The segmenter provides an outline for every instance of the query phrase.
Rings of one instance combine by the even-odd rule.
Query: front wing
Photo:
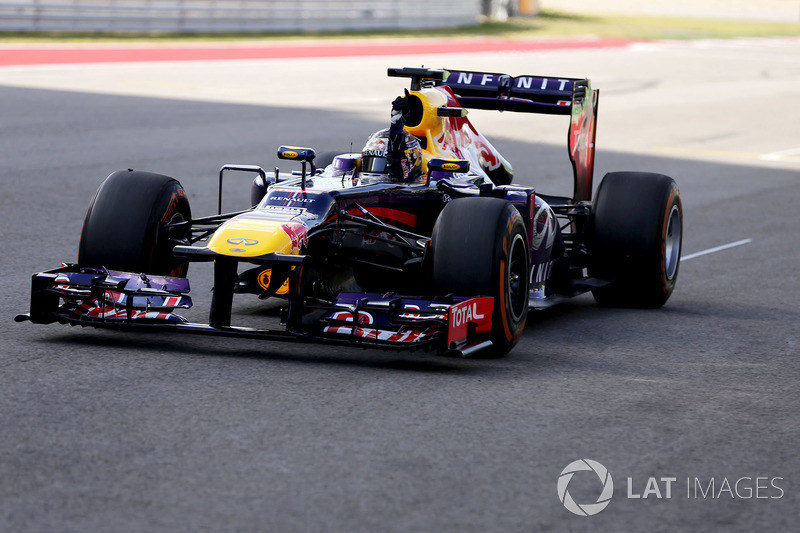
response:
[[[15,316],[15,320],[42,324],[55,323],[123,330],[166,331],[281,341],[310,342],[371,348],[433,351],[466,357],[493,345],[488,337],[494,303],[491,297],[468,298],[403,296],[391,294],[340,293],[333,302],[304,301],[302,321],[279,329],[260,329],[228,325],[220,326],[190,322],[175,312],[192,307],[189,282],[184,278],[146,275],[67,265],[60,268],[34,274],[32,278],[30,313]]]

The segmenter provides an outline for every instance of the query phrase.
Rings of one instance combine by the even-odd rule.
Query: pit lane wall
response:
[[[229,33],[356,30],[365,29],[391,29],[462,26],[476,23],[481,7],[479,0],[292,0],[286,1],[264,0],[0,0],[0,32],[183,33]]]

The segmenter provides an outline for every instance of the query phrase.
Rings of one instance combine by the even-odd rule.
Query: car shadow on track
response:
[[[83,347],[94,352],[101,349],[107,355],[125,357],[131,350],[158,356],[222,357],[288,363],[351,366],[383,370],[417,372],[424,373],[473,374],[482,370],[470,360],[445,358],[422,352],[392,352],[369,349],[333,347],[303,343],[270,343],[265,347],[254,348],[253,343],[259,341],[241,340],[226,343],[224,339],[203,339],[196,337],[182,343],[169,334],[149,334],[146,339],[139,335],[104,332],[95,332],[81,335],[61,335],[42,338],[39,342],[59,346],[61,350],[79,350]]]

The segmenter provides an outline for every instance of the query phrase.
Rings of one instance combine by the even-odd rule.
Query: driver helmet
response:
[[[372,175],[385,179],[389,179],[388,153],[390,144],[389,137],[389,127],[373,134],[368,140],[362,151],[361,168],[361,175]],[[422,175],[422,150],[418,139],[404,130],[405,150],[399,156],[403,174],[402,181],[414,181]]]

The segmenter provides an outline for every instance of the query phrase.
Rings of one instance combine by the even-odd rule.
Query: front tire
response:
[[[431,241],[433,283],[437,292],[469,297],[482,295],[494,297],[495,301],[492,323],[491,338],[493,345],[490,355],[499,356],[506,354],[516,344],[524,330],[528,310],[529,270],[529,254],[524,222],[516,208],[504,199],[478,197],[455,200],[448,204],[437,219]]]
[[[184,239],[188,244],[189,230],[188,226],[181,230],[167,230],[169,224],[191,220],[191,212],[188,199],[181,184],[173,178],[153,173],[129,170],[115,172],[108,176],[93,196],[84,220],[79,247],[78,262],[81,266],[99,267],[129,272],[185,277],[189,263],[177,259],[171,251],[175,243]]]
[[[591,220],[592,236],[592,261],[591,274],[595,277],[612,281],[609,285],[592,291],[596,301],[603,305],[644,308],[659,308],[668,300],[674,290],[679,268],[683,226],[681,197],[675,181],[666,175],[634,172],[614,172],[606,175],[599,186],[594,203]]]

